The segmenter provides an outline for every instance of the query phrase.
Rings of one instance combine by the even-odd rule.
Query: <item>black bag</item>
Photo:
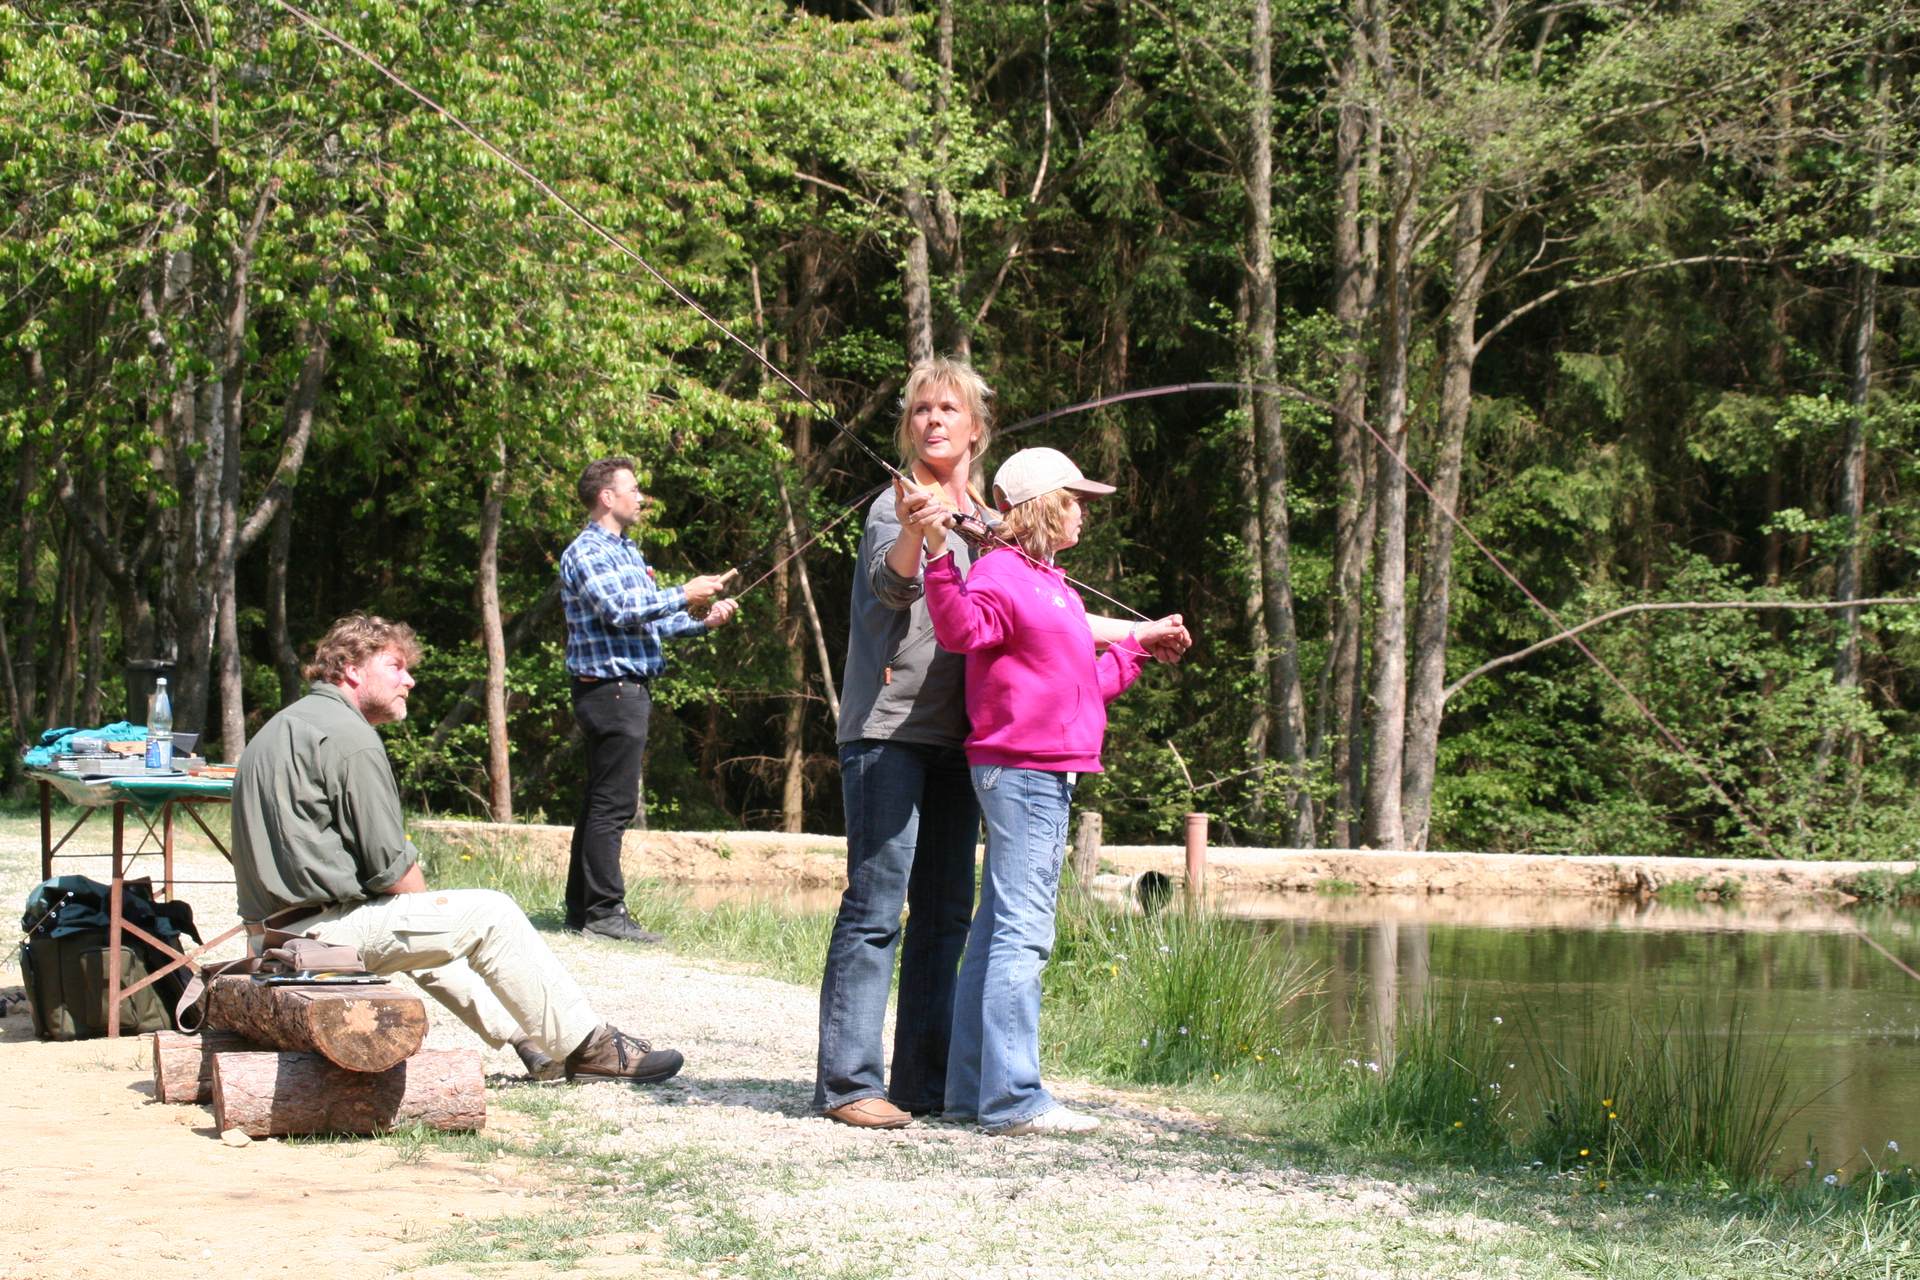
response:
[[[107,1026],[109,887],[84,877],[66,876],[44,882],[29,895],[21,924],[27,936],[21,948],[22,970],[34,1032],[43,1041],[103,1037]],[[122,896],[122,918],[183,951],[182,936],[200,942],[188,903],[154,904],[150,880],[125,881]],[[173,1008],[190,975],[183,966],[142,991],[121,1000],[120,1029],[124,1035],[173,1028]],[[127,931],[122,933],[120,986],[125,989],[173,959]]]

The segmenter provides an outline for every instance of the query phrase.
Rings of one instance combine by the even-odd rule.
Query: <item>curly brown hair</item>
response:
[[[394,650],[409,667],[418,664],[422,656],[416,633],[408,624],[363,613],[354,613],[338,619],[316,646],[315,658],[302,669],[305,679],[339,684],[349,666],[361,666],[383,651]]]

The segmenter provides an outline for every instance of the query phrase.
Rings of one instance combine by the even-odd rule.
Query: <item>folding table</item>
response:
[[[31,767],[26,771],[39,785],[42,880],[52,878],[52,860],[97,810],[110,809],[112,830],[111,854],[75,855],[112,858],[109,901],[107,1037],[118,1037],[121,1001],[244,931],[244,921],[188,952],[177,949],[123,918],[122,898],[128,865],[142,856],[158,851],[163,861],[162,895],[171,901],[175,897],[174,856],[174,811],[183,812],[230,862],[231,855],[226,845],[195,810],[201,805],[231,803],[232,781],[187,775],[90,777]],[[168,963],[133,985],[121,989],[122,946],[127,932],[172,958]],[[80,815],[57,842],[53,840],[52,799],[55,791],[81,810]],[[130,810],[145,829],[132,853],[125,850],[126,816]],[[227,883],[220,880],[179,883]]]

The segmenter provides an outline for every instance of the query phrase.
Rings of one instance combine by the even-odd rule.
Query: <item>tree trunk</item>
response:
[[[273,519],[268,556],[266,612],[269,642],[280,689],[282,705],[289,704],[301,696],[301,663],[291,639],[287,611],[287,581],[292,542],[293,505],[289,500],[279,508]]]
[[[1294,845],[1311,848],[1315,841],[1315,811],[1310,792],[1304,787],[1306,768],[1304,715],[1290,569],[1290,524],[1286,506],[1287,464],[1284,420],[1277,391],[1276,303],[1271,223],[1272,160],[1271,15],[1269,0],[1253,0],[1251,43],[1251,100],[1248,120],[1250,212],[1246,243],[1249,305],[1249,334],[1256,387],[1253,399],[1261,529],[1260,551],[1264,617],[1268,640],[1267,695],[1277,736],[1277,748],[1290,773],[1289,807]]]
[[[909,365],[919,365],[934,356],[930,270],[927,240],[924,234],[916,232],[909,240],[904,268],[903,287],[907,323],[906,338]]]
[[[472,1131],[485,1127],[486,1091],[481,1055],[474,1049],[424,1051],[387,1070],[373,1072],[345,1071],[315,1054],[227,1052],[214,1055],[212,1097],[215,1127],[222,1132],[236,1129],[253,1137],[307,1134],[373,1134],[407,1123],[441,1131]]]
[[[1471,187],[1458,199],[1453,228],[1453,295],[1449,305],[1440,399],[1438,448],[1430,481],[1433,496],[1425,505],[1423,560],[1413,638],[1414,657],[1408,699],[1408,726],[1402,778],[1403,826],[1409,848],[1426,849],[1444,700],[1452,560],[1456,526],[1447,513],[1459,511],[1464,445],[1471,412],[1473,372],[1478,352],[1476,321],[1483,285],[1494,255],[1483,257],[1484,191]]]
[[[1335,285],[1333,312],[1342,339],[1334,431],[1339,482],[1325,696],[1318,703],[1315,723],[1322,726],[1310,755],[1330,761],[1334,787],[1327,833],[1333,847],[1350,847],[1364,777],[1362,663],[1365,577],[1374,510],[1368,478],[1374,445],[1360,424],[1368,410],[1366,332],[1376,290],[1379,267],[1378,224],[1367,211],[1367,193],[1378,179],[1380,137],[1377,115],[1355,99],[1371,59],[1370,17],[1364,0],[1350,10],[1348,52],[1338,73],[1341,102],[1336,141],[1336,186],[1340,197],[1333,238]]]
[[[1378,850],[1405,847],[1401,805],[1406,693],[1406,561],[1407,477],[1395,455],[1404,457],[1408,439],[1408,387],[1411,329],[1411,282],[1418,181],[1408,169],[1410,162],[1402,146],[1397,157],[1394,208],[1382,266],[1386,305],[1380,330],[1380,427],[1387,446],[1376,453],[1377,512],[1375,558],[1376,605],[1371,684],[1372,719],[1366,784],[1365,843]]]
[[[1266,683],[1268,639],[1265,619],[1261,545],[1262,529],[1252,384],[1256,381],[1249,344],[1239,344],[1238,365],[1241,382],[1247,386],[1236,397],[1248,428],[1237,442],[1242,541],[1248,588],[1242,602],[1253,660],[1253,674],[1263,688]],[[1250,764],[1260,769],[1268,758],[1273,719],[1269,698],[1252,698],[1247,748]],[[1236,307],[1238,327],[1243,333],[1250,329],[1249,281],[1243,274]],[[1263,788],[1254,789],[1252,811],[1256,820],[1264,817]]]
[[[499,591],[498,562],[507,468],[506,436],[497,434],[493,449],[495,468],[488,476],[481,510],[478,583],[482,638],[486,656],[485,701],[487,724],[489,804],[493,822],[506,823],[513,821],[512,789],[506,692],[507,660]]]

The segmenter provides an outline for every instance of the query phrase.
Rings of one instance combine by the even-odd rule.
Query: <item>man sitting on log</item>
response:
[[[305,671],[312,692],[275,715],[248,744],[239,762],[232,797],[233,854],[240,911],[259,943],[268,934],[301,935],[355,947],[372,974],[406,973],[493,1047],[512,1043],[536,1078],[616,1077],[641,1082],[663,1081],[680,1071],[682,1054],[625,1034],[601,1020],[515,902],[492,890],[429,890],[408,836],[391,765],[375,726],[404,719],[420,649],[410,626],[357,613],[334,623]]]

